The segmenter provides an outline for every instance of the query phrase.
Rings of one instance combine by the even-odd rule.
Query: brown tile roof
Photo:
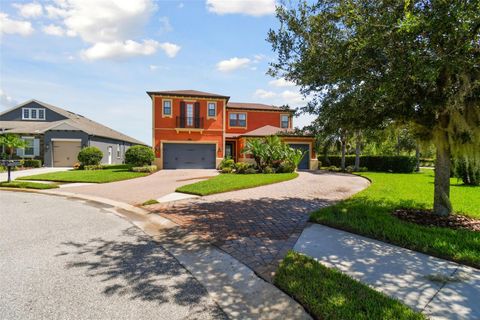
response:
[[[228,102],[227,104],[227,108],[240,109],[262,110],[278,111],[285,112],[292,112],[293,110],[286,109],[281,107],[270,105],[258,103],[248,103],[232,102]]]
[[[150,97],[153,95],[165,95],[178,96],[199,97],[223,98],[228,100],[230,97],[228,96],[211,93],[201,91],[193,90],[169,90],[167,91],[147,91],[147,93]]]
[[[278,134],[285,134],[294,131],[291,129],[286,129],[269,125],[264,126],[251,131],[242,134],[242,136],[266,136]]]
[[[0,129],[5,129],[6,132],[15,133],[35,134],[42,133],[50,129],[63,124],[73,127],[92,135],[124,141],[136,144],[146,145],[145,143],[98,123],[83,116],[49,104],[36,100],[30,100],[3,112],[2,114],[23,106],[24,105],[33,101],[49,109],[66,117],[67,119],[52,122],[36,121],[0,121]]]

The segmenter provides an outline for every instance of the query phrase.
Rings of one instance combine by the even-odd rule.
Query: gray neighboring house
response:
[[[0,132],[17,134],[29,143],[27,148],[16,150],[16,154],[23,158],[32,158],[41,159],[45,166],[52,167],[69,167],[78,162],[77,156],[80,149],[89,146],[95,146],[102,150],[104,156],[101,163],[108,164],[121,164],[124,160],[125,151],[132,145],[146,145],[144,143],[75,113],[35,100],[31,100],[0,113]]]

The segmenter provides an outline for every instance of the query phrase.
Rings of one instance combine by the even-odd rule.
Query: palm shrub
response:
[[[245,148],[241,152],[252,156],[257,166],[262,172],[267,165],[267,162],[269,157],[268,154],[267,145],[261,140],[263,139],[256,138],[252,139],[248,139]]]
[[[286,149],[285,156],[285,162],[289,163],[290,165],[294,167],[294,170],[296,170],[306,153],[306,152],[301,150],[292,148],[287,146],[288,148]]]
[[[24,149],[27,145],[28,144],[17,135],[8,133],[5,134],[1,134],[0,137],[0,146],[5,146],[8,152],[8,155],[9,159],[12,159],[14,151],[17,148]]]
[[[228,168],[233,170],[234,166],[235,168],[235,164],[234,160],[229,157],[223,159],[222,160],[219,165],[219,169],[221,170],[226,169]]]
[[[152,149],[146,146],[139,145],[135,145],[127,149],[125,153],[125,162],[135,167],[150,165],[155,160],[155,156]]]
[[[89,146],[91,147],[86,147],[81,150],[78,155],[77,158],[80,162],[83,167],[88,166],[98,166],[100,163],[103,157],[103,152],[98,148],[94,146]]]

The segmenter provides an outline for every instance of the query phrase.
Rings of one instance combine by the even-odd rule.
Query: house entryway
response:
[[[53,140],[52,143],[53,167],[71,167],[78,161],[77,157],[79,152],[81,149],[81,139],[75,140]]]

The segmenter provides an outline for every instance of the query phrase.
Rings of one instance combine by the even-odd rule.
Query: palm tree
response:
[[[4,146],[7,150],[9,155],[9,159],[12,159],[14,151],[14,149],[19,148],[24,149],[27,145],[28,144],[17,135],[8,133],[4,134],[0,134],[0,146]]]

